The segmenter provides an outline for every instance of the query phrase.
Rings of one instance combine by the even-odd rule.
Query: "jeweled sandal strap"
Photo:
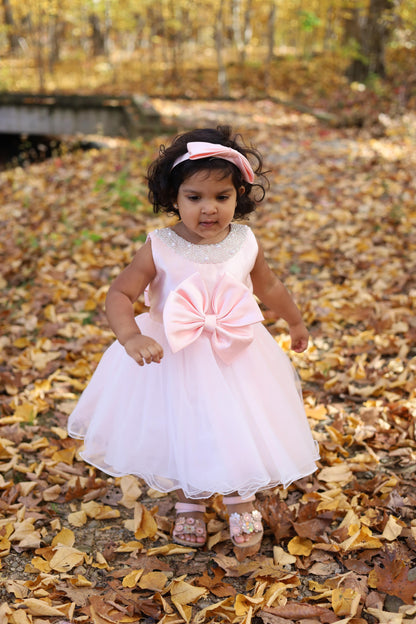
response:
[[[247,498],[246,498],[239,496],[223,496],[223,502],[227,505],[232,505],[254,501],[256,499],[255,495],[253,495]]]
[[[232,513],[229,518],[230,532],[231,537],[241,536],[243,534],[249,534],[262,532],[263,530],[261,513],[258,510],[254,510],[250,512],[236,513]]]
[[[202,504],[195,504],[179,502],[175,504],[175,508],[177,512],[181,513],[194,512],[205,512],[206,508],[206,506]]]
[[[204,522],[200,519],[195,519],[191,517],[178,516],[176,519],[174,528],[173,533],[175,535],[187,534],[188,535],[195,535],[199,537],[202,537],[206,535],[206,527]]]

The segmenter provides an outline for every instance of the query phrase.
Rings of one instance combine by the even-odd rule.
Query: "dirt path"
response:
[[[266,250],[270,263],[294,293],[312,333],[308,353],[291,356],[302,380],[306,408],[322,457],[317,473],[283,491],[263,494],[259,503],[266,520],[266,534],[260,554],[249,561],[237,563],[227,536],[221,499],[216,499],[210,512],[210,547],[201,552],[171,552],[170,532],[174,497],[160,495],[133,479],[111,479],[79,461],[75,442],[65,436],[66,419],[103,351],[112,340],[101,308],[108,285],[151,229],[166,221],[148,211],[143,174],[160,141],[169,141],[169,133],[143,145],[116,141],[105,151],[62,155],[43,164],[0,173],[0,247],[5,258],[1,279],[0,381],[1,385],[0,450],[1,612],[4,623],[79,622],[258,622],[386,622],[393,611],[397,622],[409,622],[415,588],[416,553],[414,515],[416,322],[415,125],[411,118],[399,120],[376,137],[367,130],[332,129],[311,118],[269,103],[154,102],[168,120],[181,128],[229,122],[262,152],[270,172],[269,197],[250,221]],[[268,328],[284,349],[288,346],[284,323],[267,317]]]

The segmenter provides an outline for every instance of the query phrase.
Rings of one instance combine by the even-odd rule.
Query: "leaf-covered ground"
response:
[[[415,507],[416,325],[416,120],[410,115],[387,123],[376,138],[367,131],[332,129],[268,102],[248,103],[154,102],[177,128],[230,122],[261,150],[271,172],[269,197],[249,221],[265,246],[271,264],[295,295],[311,331],[310,348],[304,355],[290,354],[303,381],[305,405],[313,432],[320,444],[321,460],[316,473],[284,490],[262,493],[258,503],[266,521],[266,537],[258,556],[238,562],[228,540],[221,497],[215,498],[209,511],[209,546],[201,552],[172,545],[169,537],[175,497],[160,495],[132,477],[110,478],[78,460],[79,443],[66,436],[66,421],[111,337],[102,309],[108,285],[152,229],[170,221],[151,212],[146,197],[144,171],[170,133],[147,142],[107,141],[106,149],[65,154],[24,169],[13,169],[0,174],[1,323],[0,352],[1,413],[0,418],[0,622],[15,624],[58,622],[198,622],[237,622],[270,624],[352,622],[410,623],[416,621],[416,530]],[[285,350],[289,345],[284,325],[266,313],[268,327]]]

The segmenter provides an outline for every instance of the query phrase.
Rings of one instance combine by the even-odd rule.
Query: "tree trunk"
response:
[[[215,22],[214,40],[215,38],[217,57],[217,69],[219,93],[220,97],[229,97],[229,88],[224,59],[224,43],[223,24],[224,0],[221,0]]]
[[[362,16],[357,9],[353,10],[351,17],[346,22],[344,28],[344,39],[348,42],[354,41],[357,48],[355,56],[347,70],[346,75],[352,81],[365,81],[372,73],[384,78],[386,74],[385,61],[385,47],[393,27],[386,18],[386,13],[394,7],[394,0],[370,0],[367,16]]]
[[[105,55],[106,51],[105,34],[103,29],[101,26],[99,18],[96,14],[93,13],[89,15],[89,21],[91,28],[92,52],[93,56]]]
[[[266,93],[268,91],[271,85],[271,70],[274,52],[275,38],[276,21],[277,7],[277,0],[272,0],[268,21],[268,49],[266,62],[265,67],[265,74],[264,81]]]
[[[385,47],[392,30],[392,25],[388,20],[386,13],[394,8],[394,0],[371,0],[369,9],[368,30],[368,45],[369,67],[370,73],[375,73],[383,78],[386,77],[385,56]]]
[[[52,73],[54,72],[55,64],[60,61],[61,48],[61,44],[63,40],[64,30],[64,24],[60,19],[58,13],[53,14],[55,15],[50,16],[49,33],[49,72]]]
[[[7,37],[9,45],[9,50],[11,54],[16,53],[19,49],[19,40],[16,34],[15,29],[15,24],[12,11],[9,0],[2,0],[3,9],[4,13],[4,19],[6,27]]]
[[[244,45],[242,34],[241,15],[242,4],[242,0],[232,0],[231,8],[232,14],[232,29],[234,42],[236,47],[239,61],[241,62],[243,53]]]
[[[251,17],[252,15],[252,0],[247,0],[246,8],[244,14],[243,40],[243,47],[241,57],[242,64],[246,61],[247,53],[247,47],[250,42],[252,35]]]

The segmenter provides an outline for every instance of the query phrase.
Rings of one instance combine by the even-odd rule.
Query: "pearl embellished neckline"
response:
[[[231,222],[229,234],[221,241],[217,243],[205,244],[197,244],[187,241],[170,228],[166,228],[154,231],[159,239],[179,254],[196,263],[204,264],[209,262],[214,264],[224,262],[230,258],[239,251],[246,237],[249,230],[248,226]]]

